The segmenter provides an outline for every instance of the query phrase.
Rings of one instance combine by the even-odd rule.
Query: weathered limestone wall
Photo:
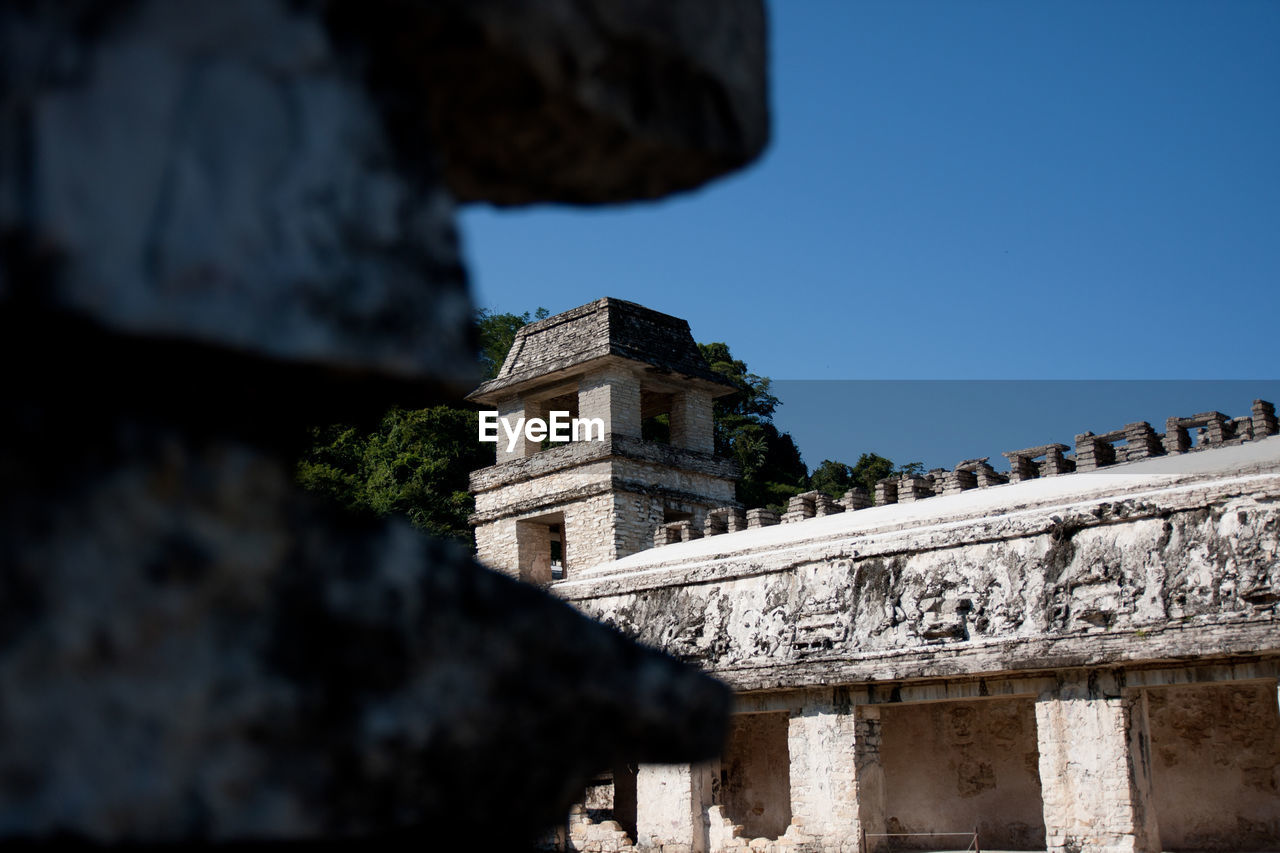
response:
[[[876,833],[884,831],[884,784],[880,755],[880,725],[878,709],[868,708],[857,714],[847,701],[836,703],[811,699],[793,711],[789,719],[789,752],[791,759],[791,807],[793,824],[805,835],[818,839],[822,850],[849,851],[854,849],[862,832]]]
[[[671,443],[675,446],[707,453],[714,453],[714,423],[712,401],[710,395],[703,391],[692,390],[675,395],[670,415]]]
[[[1221,470],[1174,476],[1134,476],[1127,481],[1094,474],[1007,486],[1001,513],[966,503],[967,495],[935,498],[925,504],[884,507],[669,546],[629,558],[554,587],[587,613],[708,668],[741,690],[922,677],[941,672],[982,674],[1030,667],[1163,659],[1176,656],[1277,649],[1278,553],[1280,549],[1280,438],[1260,443],[1212,451]],[[922,505],[935,511],[920,517],[909,513]],[[1019,492],[1050,485],[1061,492]]]
[[[598,418],[604,421],[606,434],[640,437],[641,420],[640,380],[634,369],[619,365],[612,365],[607,368],[587,374],[580,380],[578,394],[579,418]]]
[[[715,782],[713,766],[706,764],[674,764],[670,765],[642,765],[637,775],[637,833],[636,846],[642,849],[659,850],[663,853],[708,853],[707,809],[711,806]]]
[[[1045,840],[1033,698],[881,706],[883,771],[886,782],[885,809],[887,832],[944,833],[978,830],[982,846],[1002,850],[1043,850]],[[937,836],[897,839],[894,847],[928,849],[964,847],[968,839]]]
[[[790,765],[788,747],[788,714],[774,713],[736,715],[733,719],[721,760],[720,788],[716,801],[723,804],[725,817],[742,826],[744,835],[749,838],[763,837],[777,838],[785,832],[791,821]]]
[[[1162,850],[1151,790],[1150,742],[1146,714],[1146,694],[1140,691],[1119,695],[1101,695],[1079,683],[1036,702],[1036,715],[1039,743],[1039,767],[1043,783],[1044,819],[1047,849],[1052,853],[1083,850],[1152,853]]]
[[[1148,691],[1148,712],[1151,741],[1153,793],[1162,844],[1166,850],[1280,850],[1280,712],[1278,708],[1275,681],[1227,686],[1170,687]]]
[[[872,853],[887,848],[883,831],[978,831],[984,848],[1152,852],[1162,850],[1162,819],[1177,843],[1213,849],[1214,831],[1239,848],[1269,837],[1267,793],[1278,763],[1267,747],[1239,748],[1244,734],[1271,743],[1277,726],[1255,711],[1222,713],[1226,734],[1204,736],[1211,743],[1236,746],[1212,759],[1232,765],[1213,778],[1222,791],[1213,827],[1177,804],[1193,788],[1151,758],[1161,740],[1178,762],[1199,755],[1188,739],[1191,723],[1175,726],[1157,691],[1216,684],[1245,709],[1274,687],[1280,670],[1277,557],[1280,553],[1280,440],[1270,439],[1181,458],[1132,463],[1104,474],[1062,476],[682,542],[589,570],[552,588],[586,612],[711,671],[738,689],[738,710],[744,714],[787,711],[791,823],[783,837],[758,848]],[[707,837],[724,849],[741,849],[761,825],[748,828],[742,807],[723,797],[707,814]],[[758,787],[777,784],[780,773],[756,768]],[[1156,741],[1148,727],[1148,696],[1155,705]],[[1207,709],[1183,712],[1201,721]]]
[[[557,513],[563,524],[563,562],[566,576],[570,576],[580,567],[591,566],[614,558],[612,531],[617,496],[598,494],[575,501],[549,505],[519,518],[501,519],[477,529],[477,557],[482,563],[513,576],[543,584],[551,579],[529,577],[528,536],[546,539],[545,527],[541,532],[532,529],[537,522],[525,521],[521,518],[543,519]]]
[[[665,509],[691,512],[700,525],[708,509],[733,504],[733,465],[705,454],[624,436],[611,436],[605,440],[572,443],[511,460],[472,473],[471,485],[476,497],[476,534],[478,558],[485,564],[514,575],[521,564],[518,522],[562,514],[564,523],[566,577],[652,547],[654,530],[663,523]]]
[[[663,464],[662,459],[644,460],[621,456],[617,461],[614,471],[621,488],[645,492],[662,498],[669,504],[692,503],[710,508],[735,504],[733,481],[717,476],[718,468],[712,464],[698,465],[701,460],[694,460],[686,467],[676,467]],[[653,528],[647,531],[647,542],[652,544]],[[653,452],[660,453],[665,445],[653,445]],[[685,456],[668,450],[667,455],[677,458]]]

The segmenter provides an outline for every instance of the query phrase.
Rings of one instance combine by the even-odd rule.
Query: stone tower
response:
[[[467,398],[495,410],[512,426],[521,418],[546,418],[551,411],[569,412],[569,417],[603,421],[603,434],[568,443],[536,443],[520,436],[511,448],[504,432],[499,438],[496,465],[472,473],[470,484],[476,499],[475,524],[479,559],[490,566],[534,583],[547,583],[651,547],[656,529],[664,523],[687,520],[700,530],[710,509],[735,506],[736,465],[713,455],[712,401],[735,388],[706,365],[685,321],[630,302],[605,298],[520,328],[497,377],[481,385]]]

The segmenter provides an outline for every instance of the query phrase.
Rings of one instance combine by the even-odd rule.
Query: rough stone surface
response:
[[[1146,695],[1141,693],[1116,696],[1099,695],[1075,683],[1057,695],[1035,705],[1039,739],[1039,774],[1044,783],[1043,795],[1046,844],[1050,853],[1084,850],[1151,853],[1162,850],[1151,793],[1150,742],[1146,717]]]
[[[500,203],[633,201],[695,186],[753,158],[765,143],[763,15],[759,0],[721,0],[695,5],[647,0],[560,3],[237,0],[195,6],[154,0],[89,3],[31,2],[0,5],[0,351],[11,370],[0,407],[0,840],[130,843],[375,840],[457,849],[481,825],[489,845],[514,846],[557,820],[594,772],[627,760],[686,761],[712,755],[722,739],[728,694],[716,682],[394,523],[359,523],[319,507],[290,483],[298,427],[376,415],[388,406],[461,391],[478,372],[453,213],[456,194]],[[706,445],[706,425],[679,410],[681,439]],[[501,785],[501,821],[494,821],[494,784]]]
[[[730,729],[720,761],[719,789],[714,801],[724,804],[724,814],[736,824],[741,824],[746,836],[776,838],[784,834],[791,820],[790,784],[790,759],[788,749],[788,715],[784,713],[736,714]]]
[[[1226,686],[1210,685],[1175,687],[1148,691],[1148,714],[1151,737],[1153,797],[1163,847],[1174,850],[1264,850],[1275,846],[1280,836],[1280,723],[1275,685],[1267,682]]]
[[[299,13],[290,3],[241,0],[190,7],[154,0],[147,2],[73,6],[65,4],[8,5],[0,16],[0,68],[6,81],[0,181],[0,234],[21,235],[25,247],[51,257],[56,274],[31,281],[12,255],[0,267],[0,301],[85,316],[121,334],[206,342],[268,358],[404,375],[428,375],[455,388],[476,376],[468,330],[471,309],[453,219],[454,205],[428,153],[410,163],[398,156],[396,139],[352,67],[357,58],[333,43],[319,15]]]
[[[554,589],[593,615],[701,665],[740,688],[798,687],[820,679],[907,678],[942,672],[991,672],[1071,661],[1080,664],[1200,653],[1235,630],[1257,638],[1276,631],[1276,555],[1280,550],[1280,475],[1271,473],[1232,479],[1229,458],[1223,472],[1151,484],[1128,494],[1081,475],[1081,489],[1102,489],[1106,497],[1056,498],[1043,506],[920,528],[892,525],[894,506],[671,546],[624,560],[595,575],[558,584]],[[789,548],[767,541],[753,549],[751,537],[798,529],[828,522],[815,540],[799,536]],[[679,555],[706,541],[721,553],[681,560]],[[929,499],[941,514],[956,497]],[[1009,485],[1009,502],[1017,503],[1017,485]],[[858,528],[836,534],[846,522]]]
[[[808,703],[789,717],[788,745],[791,758],[790,791],[793,820],[806,833],[817,837],[832,851],[853,851],[862,831],[883,832],[883,822],[879,751],[878,720],[859,721],[848,706],[839,707],[831,703]],[[875,806],[881,806],[879,814],[871,814]]]
[[[443,151],[450,189],[461,200],[484,200],[506,205],[553,200],[585,204],[657,197],[696,186],[752,161],[768,140],[765,16],[761,0],[705,0],[701,2],[541,0],[534,4],[502,0],[393,4],[396,15],[389,25],[404,33],[398,44],[413,79],[420,81],[430,126]]]
[[[916,837],[897,839],[894,848],[935,849],[940,845],[958,849],[969,843],[964,837],[927,834],[977,831],[983,847],[1001,850],[1043,850],[1045,842],[1034,701],[1029,698],[966,702],[881,706],[883,773],[888,785],[885,794],[886,827],[889,832],[922,833]]]
[[[687,322],[625,300],[604,298],[519,328],[498,375],[470,393],[469,398],[481,402],[493,402],[520,389],[532,380],[543,386],[570,371],[611,356],[626,360],[619,365],[626,375],[635,373],[629,362],[647,365],[661,373],[676,373],[718,396],[734,391],[733,385],[708,367],[694,341]],[[583,405],[583,416],[599,416],[614,419],[639,416],[640,403],[638,399],[588,414]],[[638,435],[639,420],[635,419],[631,429],[612,427],[609,432]],[[619,379],[606,375],[592,385],[617,386]]]
[[[96,841],[369,837],[393,834],[440,839],[471,821],[491,823],[486,836],[514,842],[557,820],[593,772],[618,760],[710,756],[719,747],[728,695],[718,684],[587,620],[562,603],[475,565],[460,550],[425,539],[402,523],[360,523],[334,514],[295,494],[287,467],[249,445],[219,440],[193,442],[173,428],[124,420],[98,426],[94,453],[37,470],[6,464],[0,517],[7,545],[0,560],[0,835],[34,837],[62,831]],[[476,793],[487,789],[502,779],[503,821],[492,826],[493,801]],[[50,449],[28,435],[26,447],[39,459]]]
[[[707,853],[706,811],[712,804],[714,776],[711,766],[704,764],[655,764],[641,766],[637,779],[637,848],[644,850],[655,850],[664,853]]]

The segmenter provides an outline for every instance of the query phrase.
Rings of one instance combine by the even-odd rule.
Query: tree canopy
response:
[[[424,409],[390,409],[372,431],[341,424],[312,428],[309,447],[297,465],[297,479],[305,488],[327,495],[354,512],[380,515],[401,514],[416,526],[439,536],[473,543],[473,535],[467,519],[474,509],[474,500],[469,492],[469,472],[494,463],[494,445],[478,442],[478,414],[474,407],[440,405]],[[511,314],[480,310],[476,316],[476,332],[485,379],[497,374],[519,328],[550,313],[541,307],[535,313]]]
[[[496,376],[514,341],[515,334],[521,327],[550,316],[548,309],[540,307],[531,315],[527,311],[522,314],[504,313],[494,313],[487,309],[480,309],[476,316],[477,337],[480,351],[479,356],[485,379],[492,379]]]

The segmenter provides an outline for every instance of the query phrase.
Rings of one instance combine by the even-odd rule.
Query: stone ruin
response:
[[[755,159],[768,139],[763,8],[756,0],[698,2],[440,0],[436,2],[243,0],[196,4],[159,0],[37,1],[0,5],[0,344],[7,365],[0,436],[0,842],[130,845],[369,842],[438,849],[513,849],[563,815],[598,769],[625,762],[690,760],[715,755],[723,738],[729,694],[714,680],[584,617],[559,600],[478,566],[469,555],[395,522],[354,519],[297,490],[291,468],[307,425],[374,418],[391,404],[420,405],[461,395],[478,376],[454,207],[464,201],[601,203],[653,198],[697,186]]]
[[[1251,414],[1233,419],[1219,412],[1200,413],[1189,417],[1168,417],[1165,433],[1156,433],[1148,422],[1131,423],[1122,428],[1099,435],[1088,431],[1077,436],[1074,456],[1069,445],[1056,443],[1002,453],[1011,465],[1008,473],[997,472],[989,463],[989,457],[964,460],[951,469],[933,469],[924,475],[906,474],[877,481],[874,502],[861,486],[850,490],[837,500],[820,491],[810,491],[791,497],[782,515],[761,508],[748,511],[731,506],[708,512],[705,525],[700,531],[689,522],[675,522],[658,527],[653,542],[659,546],[742,529],[725,525],[718,517],[726,512],[754,519],[753,527],[792,522],[844,512],[916,500],[1069,473],[1091,471],[1121,463],[1235,445],[1280,434],[1274,404],[1258,398],[1252,402]],[[1188,431],[1199,427],[1194,445]]]
[[[719,677],[734,689],[734,712],[724,748],[716,759],[676,764],[616,763],[593,780],[554,848],[587,851],[834,853],[969,849],[1048,850],[1054,853],[1275,850],[1280,843],[1280,446],[1274,406],[1258,399],[1246,417],[1209,413],[1168,419],[1163,435],[1144,422],[1061,442],[1008,452],[1009,472],[997,472],[986,457],[877,483],[874,497],[855,488],[836,501],[819,491],[796,495],[782,514],[732,502],[732,470],[718,467],[705,432],[672,428],[670,444],[644,440],[645,384],[666,379],[682,424],[709,423],[713,388],[688,358],[693,339],[676,319],[605,299],[533,326],[502,370],[519,376],[525,400],[499,404],[500,386],[483,386],[473,397],[523,412],[551,394],[584,408],[608,399],[605,441],[522,451],[472,475],[481,557],[500,571],[537,581],[585,613]],[[594,356],[557,361],[553,328],[574,339],[591,328]],[[664,330],[649,351],[620,345],[644,316]],[[535,570],[550,549],[549,523],[563,571],[553,580]],[[615,326],[598,319],[617,309],[629,320]]]
[[[636,553],[653,545],[655,534],[689,538],[699,534],[708,514],[721,520],[732,507],[737,466],[713,454],[712,401],[737,389],[706,366],[685,321],[622,300],[606,298],[521,328],[497,377],[479,386],[468,399],[495,408],[503,419],[543,417],[550,411],[565,411],[575,418],[597,418],[604,423],[605,439],[561,444],[546,449],[521,437],[511,447],[499,442],[496,464],[471,475],[477,548],[479,560],[494,567],[518,566],[517,577],[537,583],[549,583],[553,558],[566,573]],[[666,415],[670,438],[662,444],[643,440],[644,421]]]

